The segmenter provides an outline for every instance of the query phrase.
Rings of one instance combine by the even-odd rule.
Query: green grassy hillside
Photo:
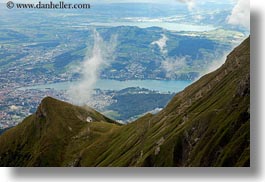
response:
[[[84,129],[91,125],[96,126],[101,124],[99,123],[106,123],[103,128],[98,128],[106,131],[113,127],[118,126],[115,122],[103,116],[97,112],[89,108],[82,108],[48,97],[41,102],[36,114],[30,116],[17,126],[5,132],[1,137],[0,141],[1,165],[10,166],[60,166],[65,159],[68,144],[73,138],[78,137],[77,134],[82,134]],[[92,119],[93,122],[88,122],[87,119]]]
[[[206,75],[175,96],[165,109],[155,115],[148,114],[132,123],[125,125],[120,125],[90,108],[82,108],[50,98],[45,98],[40,105],[36,114],[30,116],[17,126],[5,132],[0,138],[0,166],[250,166],[250,74],[249,70],[250,60],[250,42],[249,37],[228,56],[226,62],[218,70]]]

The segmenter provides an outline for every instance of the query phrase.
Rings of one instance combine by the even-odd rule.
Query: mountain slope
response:
[[[176,95],[168,105],[159,113],[155,115],[148,114],[132,123],[125,125],[120,125],[106,118],[95,111],[78,107],[50,98],[45,98],[35,114],[27,118],[19,125],[11,129],[0,136],[0,166],[7,166],[250,166],[250,76],[249,72],[250,56],[250,37],[228,55],[226,62],[218,70],[206,75]],[[85,122],[88,117],[94,118],[92,122]]]
[[[98,125],[98,123],[104,123],[107,127],[103,129],[109,130],[110,128],[118,126],[115,122],[103,116],[97,112],[89,108],[82,108],[48,97],[41,102],[36,113],[30,116],[17,126],[5,132],[1,137],[0,141],[1,165],[10,166],[60,166],[63,160],[65,160],[65,150],[69,141],[78,134],[82,135],[83,129],[92,124],[86,120],[93,120],[93,125]]]
[[[10,128],[0,129],[0,135],[6,131],[12,127],[8,127]]]

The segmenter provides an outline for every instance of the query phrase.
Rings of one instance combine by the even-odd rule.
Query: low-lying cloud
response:
[[[159,48],[161,52],[161,53],[166,54],[167,52],[166,48],[168,39],[166,35],[162,34],[162,37],[158,40],[151,43],[153,45],[155,45],[156,44]]]
[[[67,92],[67,94],[71,102],[75,104],[80,105],[88,104],[90,99],[93,92],[94,86],[96,82],[99,77],[101,70],[107,67],[114,58],[113,57],[113,53],[115,49],[117,40],[117,36],[112,36],[112,37],[109,42],[104,41],[100,35],[97,31],[94,31],[94,43],[91,56],[89,56],[90,51],[87,52],[86,56],[84,61],[77,70],[80,70],[81,79],[75,84],[73,84]]]
[[[223,52],[219,57],[218,55],[218,58],[212,60],[211,63],[209,63],[205,69],[201,72],[200,73],[199,77],[197,79],[201,78],[203,76],[216,70],[222,66],[225,62],[227,58],[227,57],[229,54],[234,48],[235,47],[231,48],[231,50]]]
[[[175,76],[178,72],[179,71],[183,69],[183,67],[186,67],[187,65],[186,61],[187,57],[176,57],[178,58],[173,59],[175,58],[168,58],[161,63],[161,65],[162,69],[166,72],[166,76],[167,78],[171,78]]]

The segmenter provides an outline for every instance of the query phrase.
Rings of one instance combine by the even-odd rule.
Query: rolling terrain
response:
[[[242,166],[250,166],[250,37],[228,55],[225,63],[217,70],[204,76],[181,92],[177,94],[163,110],[154,115],[148,114],[129,124],[123,125],[107,118],[91,108],[75,106],[49,97],[43,99],[35,114],[28,117],[19,125],[8,130],[0,136],[0,166],[129,166],[186,166]]]

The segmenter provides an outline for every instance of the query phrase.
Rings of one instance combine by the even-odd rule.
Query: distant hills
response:
[[[148,114],[129,124],[122,125],[108,118],[88,107],[80,107],[48,97],[43,99],[36,113],[24,119],[22,123],[10,129],[0,136],[0,166],[153,166],[246,166],[250,166],[250,38],[248,38],[229,54],[225,63],[217,70],[204,76],[181,92],[177,94],[165,108],[156,115]]]
[[[106,79],[128,80],[141,79],[172,80],[193,80],[195,79],[210,66],[215,62],[222,61],[223,55],[230,51],[235,43],[232,41],[238,41],[243,34],[239,32],[226,30],[222,29],[218,29],[206,32],[196,32],[196,37],[194,32],[173,32],[157,27],[145,28],[141,28],[130,26],[118,26],[120,27],[102,28],[97,29],[104,40],[109,40],[111,35],[117,35],[117,40],[116,44],[114,61],[110,61],[110,65],[102,70],[100,77]],[[71,64],[68,64],[67,68],[71,68]],[[174,70],[170,69],[175,66]]]

